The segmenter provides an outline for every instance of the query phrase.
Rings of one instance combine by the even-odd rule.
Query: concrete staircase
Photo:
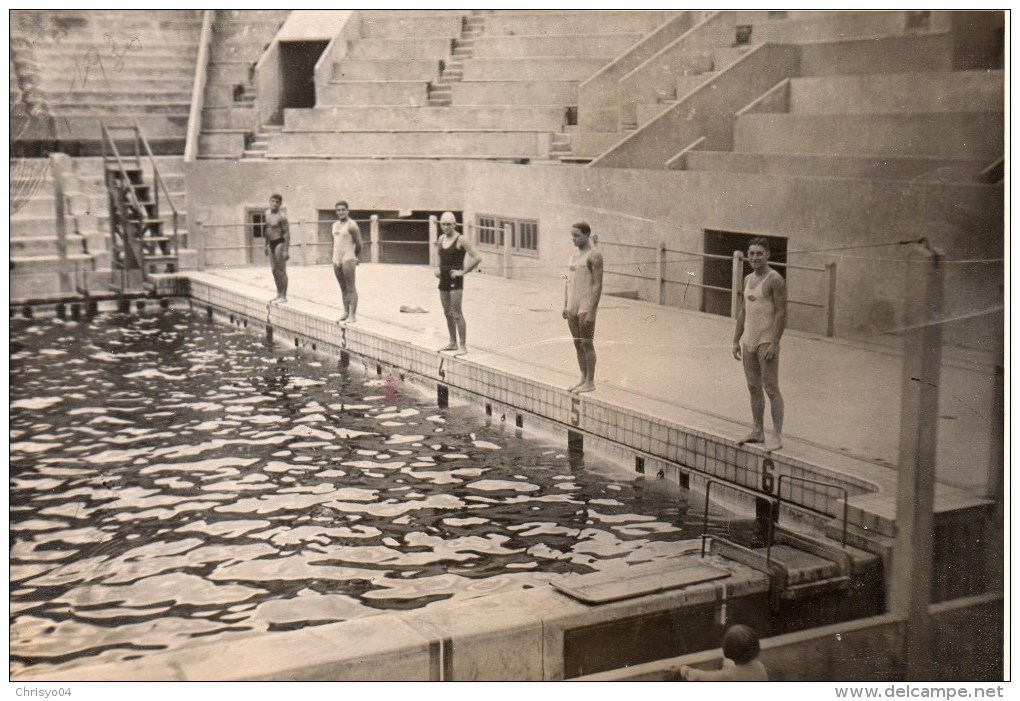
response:
[[[1004,75],[1002,71],[959,71],[936,73],[916,73],[798,78],[790,81],[789,111],[743,114],[735,122],[733,151],[692,151],[686,155],[686,170],[718,170],[775,175],[797,175],[967,182],[986,182],[983,171],[1003,153],[1003,101]]]
[[[255,65],[289,14],[290,10],[218,10],[213,24],[198,150],[198,158],[234,159],[242,157],[256,142],[255,134],[258,128],[255,101],[254,71]]]
[[[41,299],[57,299],[75,294],[76,280],[92,267],[92,258],[86,251],[84,238],[76,233],[73,221],[65,214],[65,236],[61,239],[56,219],[57,205],[54,186],[54,177],[49,159],[10,159],[10,195],[9,290],[11,302]]]
[[[98,154],[101,142],[100,121],[128,124],[137,121],[156,153],[183,153],[201,13],[195,10],[49,10],[12,12],[12,63],[34,78],[32,97],[54,117],[47,125],[39,123],[33,133],[23,135],[22,139],[39,143],[40,150],[59,150],[72,155]]]
[[[464,61],[473,56],[475,40],[484,33],[485,18],[473,10],[473,14],[464,17],[462,30],[459,38],[454,39],[452,52],[450,58],[446,61],[441,63],[442,68],[439,78],[429,84],[428,89],[428,104],[433,107],[448,106],[452,104],[452,83],[461,81],[464,76]]]
[[[314,109],[286,109],[283,132],[273,135],[264,151],[264,158],[479,159],[524,162],[559,162],[560,155],[569,155],[569,143],[564,131],[581,81],[673,12],[561,12],[475,11],[468,14],[450,11],[380,13],[363,13],[361,37],[350,41],[343,59],[334,64],[331,80],[317,91],[319,103]]]
[[[607,154],[595,164],[629,167],[656,167],[639,159],[628,164],[626,153],[638,148],[649,154],[653,140],[662,156],[657,167],[837,177],[922,178],[981,181],[984,168],[1002,152],[1002,71],[953,71],[955,44],[949,13],[909,12],[745,12],[724,13],[683,37],[688,46],[650,65],[643,76],[629,76],[621,82],[619,132],[573,132],[573,154],[591,159]],[[703,98],[702,85],[730,93],[727,70],[765,44],[797,46],[797,68],[782,82],[747,90],[733,107],[721,107],[718,125],[732,119],[732,140],[719,133],[677,157],[673,157],[697,138],[679,129],[673,145],[662,142],[679,117],[674,106]]]

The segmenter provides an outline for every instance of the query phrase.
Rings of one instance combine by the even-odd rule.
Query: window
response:
[[[501,218],[490,215],[476,215],[477,244],[482,248],[502,249],[504,245],[504,231],[510,235],[510,248],[516,252],[537,255],[539,243],[538,221]]]
[[[263,209],[248,209],[246,219],[246,224],[252,238],[260,239],[264,237],[265,229],[265,218]]]

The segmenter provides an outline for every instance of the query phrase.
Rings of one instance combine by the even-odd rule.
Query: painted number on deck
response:
[[[347,349],[346,327],[341,327],[341,345],[340,343],[342,349]]]
[[[580,425],[580,398],[576,397],[572,397],[571,406],[571,424],[576,427]]]
[[[765,458],[762,463],[761,489],[768,494],[772,494],[774,490],[775,484],[774,474],[775,466],[773,460],[769,458]]]

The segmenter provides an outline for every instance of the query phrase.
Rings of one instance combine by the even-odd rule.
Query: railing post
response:
[[[70,276],[68,270],[66,221],[65,199],[61,173],[54,173],[53,181],[54,187],[57,242],[57,250],[59,258],[59,276],[60,292],[66,292],[70,290]],[[51,170],[57,170],[51,155],[50,164]]]
[[[381,258],[381,253],[379,216],[373,213],[370,217],[370,262],[375,263],[379,263]]]
[[[837,262],[830,262],[825,264],[828,275],[828,295],[826,308],[827,312],[826,327],[826,334],[829,338],[834,336],[835,324],[837,268]]]
[[[438,266],[438,252],[435,245],[438,240],[438,221],[436,215],[430,215],[428,221],[429,267],[434,267]]]
[[[205,269],[206,267],[205,235],[202,229],[202,222],[199,220],[195,220],[196,232],[196,239],[193,243],[197,251],[197,266],[200,271]]]
[[[298,229],[302,231],[299,244],[301,265],[308,265],[307,258],[307,249],[309,248],[307,239],[308,235],[305,229],[303,221],[298,221]]]
[[[929,614],[932,591],[933,561],[934,503],[942,340],[944,269],[941,252],[927,247],[920,256],[914,256],[905,283],[907,305],[902,377],[899,454],[896,499],[896,527],[888,608],[890,613],[904,620],[906,624],[904,647],[904,680],[931,679],[931,628]]]
[[[504,279],[512,279],[511,240],[511,225],[505,223],[502,228],[503,242],[503,258],[502,262],[503,272]]]
[[[656,283],[655,300],[656,304],[660,305],[664,304],[664,272],[665,242],[661,240],[658,244],[656,254]]]
[[[739,297],[742,290],[743,272],[743,252],[738,250],[733,252],[733,257],[731,283],[731,318],[737,318],[739,311]]]

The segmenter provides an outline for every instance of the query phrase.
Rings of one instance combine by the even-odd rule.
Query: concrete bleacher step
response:
[[[336,124],[343,124],[346,128],[355,130],[378,129],[495,129],[540,129],[552,131],[559,130],[565,119],[565,109],[560,106],[534,106],[516,105],[494,106],[459,106],[455,108],[432,108],[391,106],[360,106],[339,105],[302,109],[285,109],[285,123],[287,131],[325,131],[336,128]]]
[[[931,73],[909,73],[851,76],[797,78],[791,81],[790,112],[805,114],[841,113],[948,112],[974,112],[1000,109],[1004,92],[1004,71],[985,71],[981,70]]]
[[[394,80],[385,82],[369,81],[332,81],[322,87],[317,93],[317,103],[324,105],[342,104],[357,105],[426,105],[428,82],[419,80]]]
[[[108,115],[134,114],[187,116],[190,105],[189,101],[167,102],[155,102],[133,101],[128,98],[121,100],[111,100],[106,102],[96,101],[67,101],[52,107],[52,112],[56,115],[76,115],[80,116],[95,115],[99,116]]]
[[[467,80],[504,80],[508,79],[527,80],[543,80],[553,76],[558,79],[583,81],[595,73],[612,60],[613,56],[589,56],[561,57],[500,58],[473,58],[464,61],[462,77]]]
[[[441,59],[449,55],[451,51],[452,42],[451,38],[435,37],[422,37],[409,42],[398,39],[359,39],[349,41],[347,55],[349,59],[369,60],[388,59],[404,60],[425,59]]]
[[[472,131],[378,131],[356,132],[290,133],[284,132],[274,136],[267,151],[268,156],[292,155],[365,157],[380,156],[418,156],[431,157],[492,154],[500,156],[525,157],[538,157],[548,154],[549,133],[545,132]]]
[[[377,14],[361,18],[361,36],[371,39],[376,38],[399,38],[405,40],[439,37],[452,38],[460,35],[462,27],[462,18],[461,14],[443,15],[425,15],[411,14],[385,15]]]
[[[254,65],[251,61],[235,60],[226,61],[210,62],[207,71],[207,81],[210,83],[250,83],[253,76]]]
[[[487,33],[474,41],[474,57],[479,58],[553,56],[568,57],[590,55],[600,55],[617,56],[641,40],[642,34],[592,34],[492,36]]]
[[[604,153],[628,136],[626,132],[578,132],[571,135],[571,145],[574,156],[585,158],[590,160]]]
[[[51,258],[59,255],[60,242],[57,235],[35,235],[33,236],[22,236],[12,237],[10,243],[10,254],[12,259],[36,259]],[[83,237],[69,232],[65,239],[65,245],[69,251],[81,252]]]
[[[335,81],[356,81],[419,80],[427,81],[435,79],[440,73],[440,63],[438,59],[415,59],[409,60],[382,59],[378,60],[345,60],[333,63],[331,79]]]
[[[980,172],[988,165],[988,161],[896,156],[869,156],[818,154],[768,154],[739,152],[692,151],[686,155],[686,170],[743,173],[768,176],[833,177],[951,182],[980,182]]]
[[[644,34],[659,26],[676,14],[676,11],[618,11],[608,12],[596,10],[545,11],[502,13],[485,16],[486,33],[491,36],[512,35],[618,34]]]
[[[239,128],[254,130],[257,125],[257,113],[252,103],[238,103],[235,104],[209,107],[205,107],[202,112],[202,126],[210,129]]]
[[[734,129],[734,151],[770,153],[801,153],[918,156],[969,159],[991,159],[1001,155],[1004,135],[1003,113],[944,112],[940,113],[890,114],[747,114],[737,118]]]
[[[576,105],[579,81],[563,80],[519,80],[465,81],[452,84],[453,102],[458,105],[506,105],[515,104],[538,105]]]
[[[246,140],[249,132],[245,130],[228,129],[220,130],[203,130],[199,135],[199,153],[227,157],[239,157],[246,148]]]

